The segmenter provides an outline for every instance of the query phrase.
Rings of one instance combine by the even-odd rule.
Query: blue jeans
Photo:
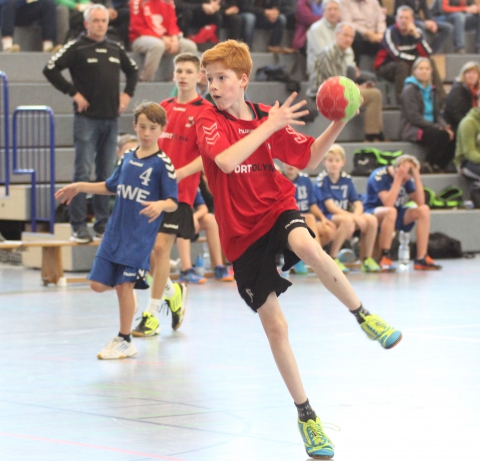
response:
[[[258,16],[252,13],[241,13],[242,19],[242,37],[244,42],[248,45],[251,50],[252,47],[254,30],[255,28],[272,29],[271,35],[269,41],[269,46],[279,46],[281,43],[286,24],[286,15],[280,14],[276,22],[272,23],[262,16]]]
[[[480,19],[479,15],[460,12],[437,16],[434,19],[437,23],[447,21],[453,25],[453,38],[455,50],[464,49],[465,47],[465,31],[474,29],[476,32],[476,51],[480,52]]]
[[[453,34],[454,26],[448,22],[439,21],[437,17],[435,21],[438,27],[437,33],[433,34],[427,31],[424,24],[424,21],[416,20],[415,23],[423,32],[424,36],[426,36],[430,45],[432,49],[432,54],[438,53],[443,44],[448,37]]]
[[[74,117],[74,135],[75,163],[73,181],[90,182],[92,165],[95,161],[95,182],[103,182],[112,174],[115,162],[118,130],[118,119],[95,119],[76,113]],[[70,205],[70,222],[74,232],[86,225],[87,207],[86,194],[82,193],[74,197]],[[92,200],[95,217],[94,230],[99,230],[107,223],[109,216],[109,196],[94,195]]]

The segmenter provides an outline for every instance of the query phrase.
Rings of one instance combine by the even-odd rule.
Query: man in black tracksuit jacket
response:
[[[86,35],[82,35],[77,39],[68,43],[50,59],[43,71],[47,79],[59,90],[73,98],[74,104],[74,141],[75,155],[74,182],[90,180],[93,159],[95,159],[95,181],[100,182],[106,180],[112,172],[115,161],[119,114],[125,111],[136,87],[138,70],[136,63],[129,58],[121,45],[107,39],[106,34],[108,27],[108,11],[103,5],[95,4],[85,11]],[[72,239],[80,243],[88,243],[93,239],[86,227],[87,204],[85,194],[78,194],[70,203],[70,221],[72,228]],[[93,196],[93,208],[95,215],[94,231],[96,236],[102,237],[109,215],[109,196]],[[124,90],[120,95],[120,71],[124,72],[127,80]],[[63,69],[70,69],[72,83],[65,79],[62,74]]]

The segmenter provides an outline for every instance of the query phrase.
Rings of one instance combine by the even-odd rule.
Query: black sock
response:
[[[367,311],[367,310],[363,308],[363,305],[359,305],[361,306],[357,309],[353,311],[349,311],[355,316],[357,320],[360,324],[364,322],[365,321],[364,317],[371,314]]]
[[[128,334],[129,335],[123,334],[119,332],[118,335],[120,337],[126,341],[129,342],[131,342],[131,336],[132,335]]]
[[[384,256],[388,258],[390,258],[390,250],[388,249],[382,249],[382,254],[381,252],[382,257]]]
[[[300,421],[304,422],[308,422],[308,420],[312,420],[315,421],[316,419],[316,414],[315,412],[311,407],[309,403],[308,398],[304,404],[298,405],[294,402],[298,412],[298,417]]]

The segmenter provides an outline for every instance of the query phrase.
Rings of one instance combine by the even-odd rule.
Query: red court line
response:
[[[128,450],[112,447],[102,446],[71,441],[46,438],[42,437],[19,434],[0,432],[0,436],[7,437],[31,440],[50,443],[68,445],[94,449],[121,453],[126,454],[136,455],[138,456],[167,461],[186,461],[185,459],[175,458],[147,453],[139,452]]]

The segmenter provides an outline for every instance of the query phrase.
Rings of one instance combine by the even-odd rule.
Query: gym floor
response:
[[[100,361],[95,356],[118,331],[117,303],[115,293],[95,294],[85,284],[63,288],[41,286],[39,271],[0,264],[0,318],[3,329],[0,360],[0,461],[146,461],[304,461],[308,459],[296,426],[296,410],[276,368],[259,321],[238,296],[235,283],[223,284],[210,280],[202,286],[190,286],[185,322],[177,333],[171,330],[169,317],[161,316],[161,336],[134,340],[139,353],[134,358],[118,361]],[[480,460],[478,441],[480,434],[480,256],[474,259],[444,260],[442,272],[421,273],[411,270],[394,274],[363,274],[358,271],[347,276],[367,308],[404,332],[403,341],[392,350],[383,350],[379,344],[368,340],[354,319],[313,276],[290,276],[294,286],[279,298],[289,323],[291,340],[309,398],[335,445],[336,461],[415,461]],[[146,306],[148,292],[140,292],[141,306]]]

